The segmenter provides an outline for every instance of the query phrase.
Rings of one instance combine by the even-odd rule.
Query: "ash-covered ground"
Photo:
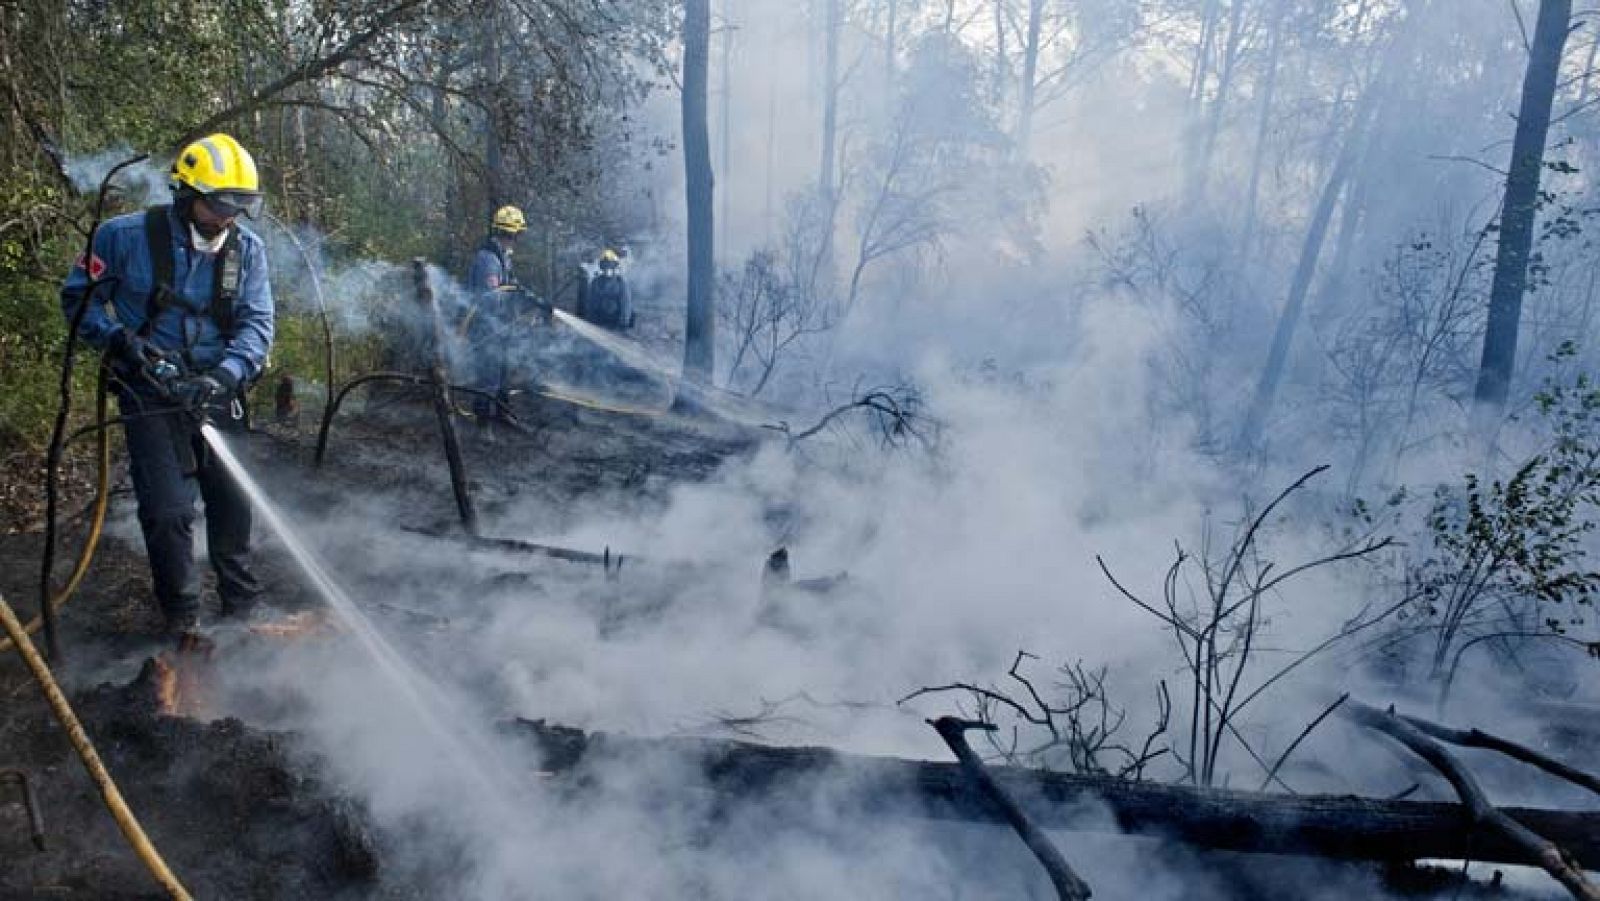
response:
[[[83,588],[63,612],[64,682],[94,741],[150,835],[195,897],[232,899],[505,897],[849,897],[1050,898],[1050,885],[1016,837],[1004,828],[864,815],[849,780],[792,792],[754,810],[712,804],[698,773],[671,764],[647,771],[590,770],[574,783],[549,778],[535,754],[495,739],[497,722],[539,716],[582,728],[844,744],[859,752],[939,755],[918,713],[843,693],[891,657],[887,622],[870,588],[797,554],[794,577],[841,588],[837,595],[762,591],[765,551],[801,529],[799,506],[757,495],[732,529],[762,523],[755,536],[718,530],[738,504],[684,502],[685,487],[717,492],[716,483],[778,449],[767,430],[713,419],[610,412],[522,396],[523,429],[458,422],[483,535],[581,553],[468,541],[459,528],[434,412],[423,395],[379,390],[341,415],[323,467],[312,467],[315,422],[264,425],[240,444],[250,470],[353,602],[404,658],[398,682],[328,610],[327,598],[259,520],[260,563],[269,588],[267,616],[244,624],[208,619],[210,648],[185,657],[175,708],[164,710],[155,658],[171,648],[159,635],[129,493],[118,492],[107,537]],[[160,893],[128,848],[19,660],[0,657],[0,767],[26,771],[44,815],[45,849],[34,847],[22,806],[0,793],[0,898],[160,898]],[[1200,852],[1163,843],[1074,834],[1067,852],[1104,898],[1477,897],[1446,874]],[[26,533],[0,538],[0,590],[26,615],[35,595],[41,537]],[[76,551],[83,526],[70,503],[61,568]],[[878,686],[892,698],[920,675]]]
[[[268,585],[267,608],[249,625],[220,620],[207,572],[207,633],[215,646],[177,659],[198,675],[176,713],[162,710],[147,668],[154,657],[174,659],[155,610],[125,470],[117,461],[109,526],[86,579],[60,617],[64,661],[55,669],[100,753],[148,833],[196,898],[436,897],[384,862],[385,838],[373,829],[363,801],[320,779],[317,752],[277,726],[294,724],[297,698],[256,685],[225,658],[272,658],[292,643],[336,642],[321,599],[278,541],[257,523],[258,562]],[[727,457],[747,453],[758,436],[749,430],[654,415],[624,415],[523,399],[524,430],[497,426],[491,433],[469,420],[458,422],[479,515],[491,525],[509,504],[557,532],[580,504],[650,506],[674,484],[706,478]],[[249,467],[299,522],[377,504],[390,513],[374,534],[413,534],[418,542],[448,548],[460,535],[438,425],[424,394],[378,391],[371,400],[354,402],[335,427],[326,466],[312,467],[316,419],[263,425],[241,443]],[[0,898],[142,898],[163,896],[133,855],[18,656],[9,650],[0,659],[0,770],[23,771],[37,795],[46,847],[35,847],[20,790],[0,783]],[[365,570],[357,557],[332,561],[384,627],[405,634],[449,629],[455,613],[384,601],[383,584],[406,584],[416,575],[392,569]],[[33,615],[43,537],[34,530],[0,536],[0,591],[25,619]],[[83,540],[83,479],[68,502],[58,561],[64,574]],[[532,575],[488,570],[487,583],[530,582]],[[603,567],[592,567],[595,581],[605,582]]]

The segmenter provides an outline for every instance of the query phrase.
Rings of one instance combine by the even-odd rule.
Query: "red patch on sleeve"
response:
[[[80,254],[75,263],[76,267],[85,270],[92,279],[98,279],[105,273],[106,265],[102,259],[93,254],[88,255],[87,264],[84,255]]]

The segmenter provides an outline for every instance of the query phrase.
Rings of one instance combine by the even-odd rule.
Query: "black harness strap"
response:
[[[168,214],[169,207],[164,205],[146,209],[143,222],[145,235],[153,269],[151,289],[147,299],[145,320],[140,329],[141,336],[148,336],[158,316],[171,304],[174,273],[174,260],[172,251],[173,235]]]
[[[170,206],[158,206],[147,210],[144,217],[144,230],[153,269],[152,289],[147,301],[146,320],[141,331],[147,335],[156,319],[173,301],[174,291],[172,287],[175,271],[173,248],[174,237],[168,213]],[[241,278],[241,258],[237,229],[232,229],[228,234],[213,270],[213,284],[207,311],[226,341],[233,337],[235,322],[235,309]]]
[[[230,229],[213,270],[212,294],[209,313],[225,340],[230,339],[234,334],[235,307],[240,281],[240,259],[238,234],[237,229]]]

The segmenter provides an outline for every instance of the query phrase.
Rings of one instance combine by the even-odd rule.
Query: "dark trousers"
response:
[[[193,543],[197,499],[204,501],[208,548],[225,614],[246,611],[262,591],[248,564],[252,518],[249,500],[205,443],[193,420],[179,409],[154,400],[123,397],[121,405],[123,415],[135,417],[124,422],[129,464],[157,602],[170,625],[181,625],[193,620],[199,612],[199,580],[195,565]],[[223,431],[239,427],[243,424],[220,410],[212,419]]]
[[[467,338],[472,356],[473,387],[498,397],[505,390],[506,362],[509,323],[507,295],[502,292],[489,292],[478,298],[475,312],[467,330]],[[484,410],[493,409],[493,403],[481,397],[474,405]]]

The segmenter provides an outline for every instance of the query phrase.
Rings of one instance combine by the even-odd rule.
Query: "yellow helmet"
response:
[[[241,211],[254,218],[260,215],[263,200],[258,171],[252,156],[237,140],[227,134],[216,133],[193,142],[182,149],[173,162],[170,175],[170,184],[174,191],[189,189],[223,205]]]
[[[620,256],[614,249],[608,248],[603,250],[599,257],[600,264],[604,265],[615,266],[620,263]]]
[[[517,206],[507,205],[498,209],[493,216],[493,230],[510,234],[517,234],[526,230],[526,221],[523,213]]]

